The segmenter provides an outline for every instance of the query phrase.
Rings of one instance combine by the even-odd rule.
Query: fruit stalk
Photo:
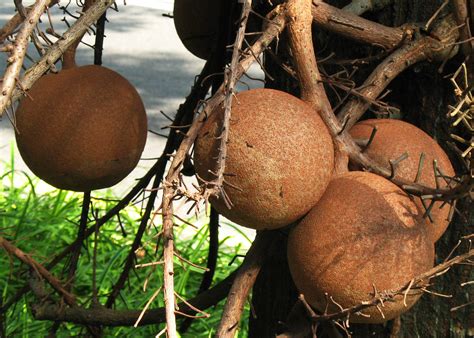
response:
[[[63,69],[67,69],[72,68],[77,66],[75,59],[77,47],[78,47],[85,33],[85,31],[81,34],[83,35],[78,36],[72,45],[70,45],[68,49],[64,52],[63,57]],[[85,0],[84,4],[82,8],[82,15],[86,14],[85,13],[91,6],[95,1],[96,0]]]

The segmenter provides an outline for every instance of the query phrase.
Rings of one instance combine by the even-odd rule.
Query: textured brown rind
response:
[[[255,89],[237,94],[233,101],[232,108],[226,164],[227,181],[243,190],[241,191],[225,185],[226,190],[234,206],[229,210],[221,199],[212,198],[212,202],[219,212],[236,223],[259,230],[279,228],[292,222],[303,216],[319,199],[329,183],[334,164],[333,144],[327,128],[317,113],[308,105],[299,99],[284,92],[268,89]],[[195,149],[195,165],[198,175],[208,181],[215,178],[208,170],[215,172],[215,165],[219,142],[216,138],[220,133],[224,108],[219,107],[205,123],[197,139]]]
[[[399,120],[387,119],[372,119],[357,123],[350,131],[352,137],[360,139],[368,139],[374,127],[378,127],[375,137],[365,153],[375,160],[377,164],[389,167],[389,160],[398,159],[404,152],[408,152],[408,158],[400,163],[396,169],[396,177],[412,181],[414,181],[417,175],[421,153],[425,153],[424,163],[419,182],[423,184],[435,188],[436,184],[433,165],[433,160],[437,159],[437,165],[443,174],[449,176],[454,176],[455,172],[450,162],[448,157],[441,147],[428,135],[420,129],[408,123]],[[437,241],[447,229],[448,225],[449,205],[445,205],[440,209],[442,202],[435,202],[431,211],[433,223],[427,221],[433,241]],[[447,186],[446,182],[440,178],[439,183],[442,188]],[[424,210],[420,200],[415,201],[421,209]],[[427,201],[428,206],[431,201]]]
[[[57,74],[50,74],[42,77],[21,101],[16,113],[17,132],[16,137],[19,150],[26,164],[39,177],[57,188],[78,191],[88,191],[112,186],[129,174],[136,165],[144,148],[147,132],[147,120],[144,106],[136,90],[127,80],[117,73],[104,67],[91,65],[61,71]]]
[[[434,258],[434,246],[420,217],[421,212],[405,193],[389,181],[374,174],[362,172],[351,172],[336,177],[332,180],[323,196],[318,203],[302,221],[290,233],[288,245],[288,257],[291,274],[299,290],[310,304],[319,310],[324,312],[326,305],[325,292],[345,308],[373,299],[374,285],[378,291],[394,290],[403,286],[416,276],[432,267]],[[396,317],[410,308],[420,296],[411,293],[407,298],[407,308],[403,303],[403,296],[397,296],[394,302],[386,302],[383,308],[384,318],[374,306],[363,311],[369,318],[352,314],[349,321],[363,323],[380,323]],[[328,313],[339,312],[339,308],[330,302]]]
[[[209,58],[218,35],[219,25],[219,17],[221,1],[211,0],[176,0],[174,3],[174,24],[179,37],[186,49],[196,56],[202,59],[207,59]]]

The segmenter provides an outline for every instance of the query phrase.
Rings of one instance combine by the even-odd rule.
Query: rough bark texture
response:
[[[446,120],[447,105],[453,103],[453,89],[448,79],[442,78],[447,74],[452,73],[463,60],[460,56],[446,64],[442,74],[438,72],[440,64],[423,63],[415,65],[405,72],[390,85],[391,93],[383,100],[399,108],[403,119],[418,126],[437,140],[440,145],[446,150],[457,172],[462,170],[461,165],[456,156],[447,146],[450,131],[449,124]],[[459,265],[437,279],[431,289],[444,294],[452,294],[453,298],[446,298],[425,294],[415,307],[402,317],[401,327],[397,337],[469,337],[474,335],[474,312],[471,305],[455,311],[449,311],[453,307],[473,301],[474,293],[472,286],[460,287],[460,283],[474,279],[474,269],[469,265]],[[253,304],[256,316],[250,319],[250,337],[274,337],[280,327],[279,322],[285,321],[285,315],[297,300],[297,292],[289,274],[286,258],[286,250],[282,249],[263,267],[253,291]],[[373,13],[365,13],[364,17],[389,26],[399,26],[408,22],[426,22],[443,2],[442,0],[393,0],[392,5]],[[471,201],[461,201],[457,207],[467,218],[456,216],[445,234],[436,244],[436,262],[441,263],[462,236],[474,233],[474,214]],[[348,59],[375,55],[382,51],[372,46],[366,46],[314,29],[314,34],[318,52],[324,47],[322,55],[336,52],[335,59]],[[267,54],[265,66],[275,80],[267,82],[266,86],[298,94],[298,89],[293,79],[276,63]],[[393,323],[389,322],[384,325],[351,325],[352,337],[390,337]],[[354,79],[357,83],[361,82],[380,60],[362,66]],[[329,63],[324,65],[324,69],[330,74],[341,70]],[[350,1],[333,0],[327,2],[340,8]],[[284,54],[285,40],[282,35],[279,46],[279,53]],[[460,246],[458,253],[465,251],[467,246]],[[286,240],[282,239],[281,247],[286,248]],[[375,117],[369,111],[364,117]],[[286,61],[285,55],[279,55]]]
[[[253,312],[251,313],[249,325],[249,338],[274,337],[277,332],[282,331],[283,325],[289,313],[297,298],[298,294],[290,275],[286,253],[287,239],[287,233],[282,233],[275,247],[282,250],[274,250],[271,255],[262,268],[253,289],[253,295],[252,300]]]

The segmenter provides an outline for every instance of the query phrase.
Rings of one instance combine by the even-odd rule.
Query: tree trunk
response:
[[[474,312],[471,305],[452,312],[453,307],[473,301],[474,295],[472,286],[461,287],[460,284],[474,279],[474,273],[471,265],[459,265],[454,267],[446,274],[434,280],[431,289],[442,294],[450,294],[452,298],[444,298],[426,293],[413,308],[401,318],[401,326],[397,335],[390,336],[394,325],[390,322],[384,325],[350,325],[354,337],[459,337],[474,336]],[[452,150],[447,147],[447,142],[450,138],[450,123],[446,120],[447,106],[453,103],[453,87],[445,76],[455,71],[462,61],[461,55],[445,65],[442,75],[438,70],[441,65],[427,62],[416,65],[399,76],[390,86],[391,93],[383,100],[401,109],[402,119],[416,125],[435,138],[449,155],[457,172],[463,171],[461,164]],[[286,256],[286,238],[282,238],[280,248],[263,268],[254,287],[252,301],[256,317],[250,320],[250,337],[274,337],[297,298],[297,292],[289,274]],[[441,0],[394,0],[392,4],[377,12],[364,14],[366,18],[391,26],[399,26],[408,22],[426,22],[444,1]],[[474,214],[471,202],[466,200],[458,203],[457,209],[465,216],[456,215],[446,233],[436,244],[436,263],[442,262],[448,255],[461,237],[473,233]],[[325,55],[335,51],[337,59],[346,59],[364,57],[379,52],[375,47],[362,45],[315,29],[314,39],[316,54],[323,45]],[[266,86],[297,94],[297,83],[267,54],[265,65],[267,72],[273,77],[274,81],[267,80]],[[378,62],[360,67],[355,79],[360,84]],[[281,37],[279,47],[280,56],[285,62],[287,58],[284,48],[285,44]],[[325,1],[339,7],[346,5],[349,1]],[[326,72],[330,73],[341,70],[324,65]],[[467,245],[458,248],[459,252],[466,250]]]

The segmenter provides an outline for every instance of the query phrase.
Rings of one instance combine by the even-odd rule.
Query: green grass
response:
[[[37,190],[39,180],[15,169],[13,152],[9,163],[0,163],[0,235],[11,241],[22,250],[30,254],[39,262],[46,262],[56,254],[60,252],[75,239],[82,201],[82,194],[57,190],[39,194]],[[137,206],[129,206],[119,214],[128,236],[123,236],[117,217],[102,227],[98,238],[97,281],[99,299],[103,304],[119,275],[141,217],[141,209]],[[155,291],[162,286],[161,266],[155,270],[148,267],[131,272],[129,282],[122,292],[116,303],[116,309],[142,309]],[[7,337],[44,337],[53,324],[46,321],[35,321],[30,310],[30,304],[39,302],[30,294],[28,294],[7,312],[5,321]],[[196,230],[187,225],[176,227],[176,247],[180,255],[196,264],[205,266],[208,248],[208,225],[203,225]],[[3,251],[0,255],[0,290],[2,303],[6,302],[29,278],[29,269],[13,257],[8,257]],[[92,270],[93,236],[91,236],[82,250],[73,292],[78,296],[78,302],[85,307],[90,305],[92,293]],[[229,262],[238,254],[243,254],[251,241],[235,227],[236,236],[246,245],[229,245],[230,236],[221,239],[218,263],[214,279],[215,283],[223,279],[240,264],[241,259],[237,259],[233,265],[229,267]],[[190,298],[196,295],[204,270],[184,264],[176,260],[175,268],[176,272],[175,279],[176,291],[185,298]],[[184,337],[211,337],[218,325],[223,307],[223,302],[205,311],[212,315],[208,318],[195,320]],[[121,327],[104,329],[104,337],[147,337],[154,336],[163,329],[163,325],[152,325],[138,328]],[[160,260],[155,257],[155,251],[161,252],[161,246],[156,249],[156,238],[157,230],[151,226],[142,240],[142,251],[144,257],[139,259],[138,264]],[[59,337],[77,336],[85,332],[81,326],[70,324],[62,324],[57,333]],[[100,217],[116,203],[112,201],[93,199],[94,209]],[[52,270],[53,274],[60,278],[65,278],[64,261]],[[94,193],[93,197],[118,199],[108,192],[100,194]],[[155,299],[150,308],[155,308],[163,306],[162,296]],[[239,336],[246,336],[247,325],[243,324]],[[243,323],[247,321],[249,311],[246,307]],[[147,290],[142,288],[148,279]],[[206,218],[199,223],[207,224]],[[160,229],[160,224],[156,224],[156,228]]]

